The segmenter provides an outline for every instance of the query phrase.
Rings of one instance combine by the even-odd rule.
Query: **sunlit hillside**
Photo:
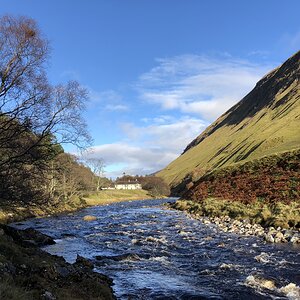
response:
[[[300,53],[299,51],[282,65],[272,71],[260,80],[252,91],[239,102],[219,118],[194,140],[187,147],[183,154],[157,174],[162,177],[173,187],[176,187],[184,178],[189,177],[195,180],[210,170],[252,160],[273,154],[300,148]]]

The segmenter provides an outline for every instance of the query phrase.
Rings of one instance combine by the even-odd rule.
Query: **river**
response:
[[[162,199],[125,202],[87,208],[74,213],[54,217],[34,219],[15,224],[18,228],[25,228],[32,227],[55,238],[56,244],[43,248],[50,253],[62,256],[71,263],[75,261],[77,254],[93,260],[96,270],[113,278],[114,282],[113,288],[118,299],[299,299],[300,271],[300,247],[289,244],[267,244],[257,237],[244,237],[234,234],[221,232],[215,225],[205,225],[182,212],[168,209],[162,204],[175,199]],[[91,215],[96,216],[97,220],[88,222],[83,220],[84,215]]]

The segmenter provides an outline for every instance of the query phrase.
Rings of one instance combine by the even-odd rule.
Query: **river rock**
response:
[[[264,264],[269,262],[270,258],[270,255],[264,252],[263,252],[258,255],[254,257],[256,261],[261,262],[259,263],[264,263]]]
[[[281,242],[284,238],[284,236],[282,232],[281,231],[277,231],[277,233],[276,233],[274,238],[274,242],[277,243]]]
[[[97,217],[95,217],[97,216],[87,215],[83,217],[83,220],[86,221],[93,221],[97,220]]]
[[[266,241],[270,243],[274,243],[275,241],[273,236],[271,235],[273,234],[268,233],[264,235],[265,242]]]
[[[256,230],[255,228],[254,234],[257,236],[263,236],[264,234],[264,230],[263,229],[257,228]]]
[[[77,256],[76,260],[75,265],[77,265],[81,267],[87,268],[92,270],[94,267],[93,263],[89,260],[77,254]]]
[[[291,237],[290,242],[294,244],[299,243],[300,243],[300,238],[299,234],[295,233],[297,234],[295,234]]]
[[[255,236],[263,238],[266,242],[273,243],[285,243],[290,242],[294,244],[300,243],[300,228],[296,229],[286,229],[279,227],[275,228],[272,226],[266,228],[256,223],[252,224],[249,219],[237,220],[239,219],[232,219],[228,216],[219,216],[221,217],[213,216],[200,216],[194,214],[190,214],[192,218],[199,220],[206,225],[215,224],[218,229],[224,231],[222,232],[235,233],[241,235],[251,236]],[[178,233],[183,235],[183,232],[179,230]],[[212,229],[217,232],[216,228]]]
[[[293,232],[292,231],[287,229],[288,230],[284,230],[284,238],[289,239],[293,236]]]
[[[269,234],[276,234],[277,231],[276,231],[274,227],[270,227],[267,229]]]
[[[56,300],[57,299],[51,292],[47,291],[44,291],[46,292],[42,295],[43,299],[48,300]]]
[[[249,223],[245,225],[246,226],[244,227],[249,229],[253,226]]]
[[[100,261],[103,260],[124,261],[122,260],[125,260],[138,261],[142,259],[136,254],[132,253],[126,253],[121,255],[105,256],[96,256],[95,258]]]

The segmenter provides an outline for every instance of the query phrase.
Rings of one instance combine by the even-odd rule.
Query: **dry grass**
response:
[[[148,199],[153,198],[147,191],[143,190],[103,190],[96,193],[85,195],[83,198],[89,206],[100,205],[131,200],[135,200]]]

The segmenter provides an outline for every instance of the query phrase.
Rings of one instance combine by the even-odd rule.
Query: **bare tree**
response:
[[[91,170],[96,176],[96,191],[99,191],[102,186],[103,178],[104,177],[105,169],[105,164],[103,159],[101,158],[88,158],[85,160],[87,165],[89,166]]]
[[[0,167],[13,163],[17,164],[21,161],[29,163],[53,154],[53,143],[72,143],[80,147],[88,145],[90,138],[87,132],[85,123],[81,117],[81,113],[87,99],[87,91],[74,81],[53,87],[48,83],[45,71],[46,64],[49,56],[49,43],[41,34],[34,20],[24,17],[14,18],[10,16],[5,16],[0,19],[0,155]]]

